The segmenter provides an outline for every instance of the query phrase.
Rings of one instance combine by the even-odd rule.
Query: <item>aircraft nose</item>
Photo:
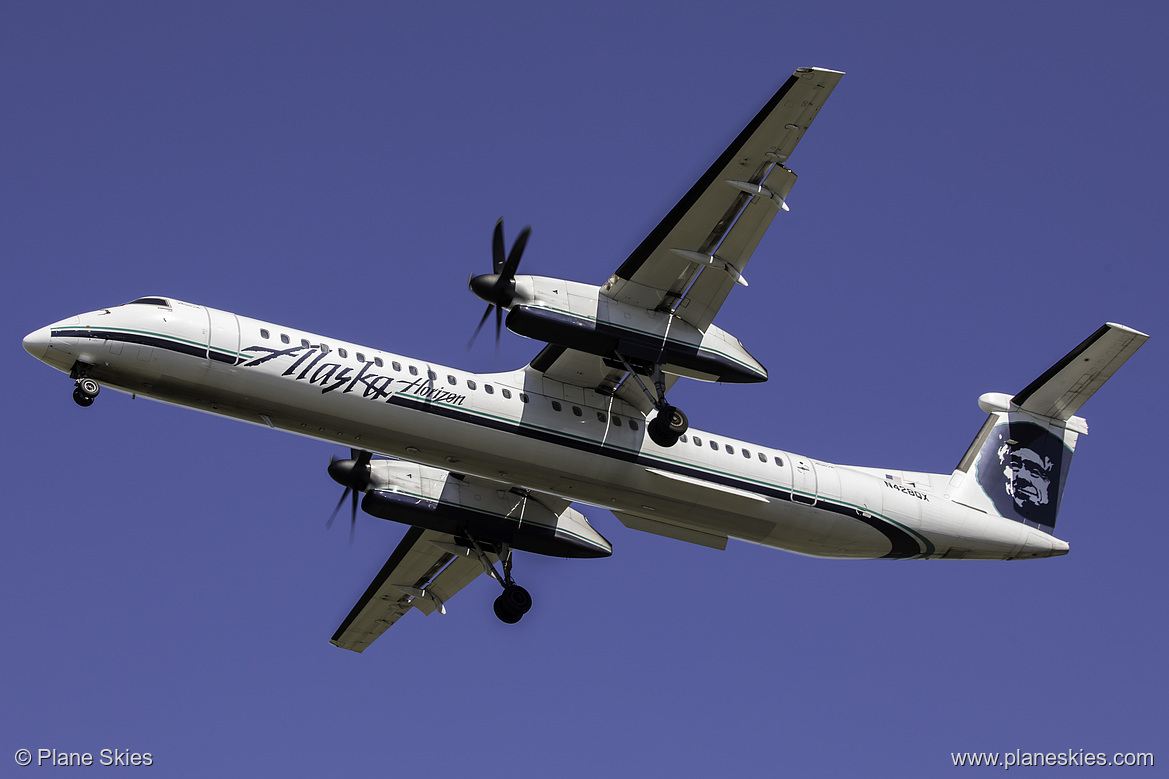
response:
[[[44,360],[51,340],[51,332],[49,327],[43,327],[25,336],[23,340],[23,346],[26,351],[39,360]]]

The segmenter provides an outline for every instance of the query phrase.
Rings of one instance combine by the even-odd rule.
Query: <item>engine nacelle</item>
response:
[[[611,544],[591,526],[583,514],[570,507],[556,513],[539,501],[538,497],[512,491],[507,485],[456,476],[444,470],[402,461],[377,460],[371,463],[370,488],[361,503],[362,509],[373,516],[457,536],[469,536],[480,541],[506,543],[513,549],[557,557],[604,557],[612,554]]]
[[[507,328],[517,334],[607,358],[617,351],[635,364],[659,364],[666,372],[699,380],[733,383],[763,382],[767,379],[767,370],[750,355],[738,340],[715,325],[709,325],[704,333],[677,316],[617,301],[601,294],[597,286],[538,276],[516,276],[516,294],[506,319]]]

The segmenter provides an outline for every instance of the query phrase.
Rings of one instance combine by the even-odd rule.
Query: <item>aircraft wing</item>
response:
[[[645,308],[671,312],[703,332],[711,323],[732,288],[743,280],[743,269],[778,210],[787,210],[785,200],[797,177],[784,164],[844,73],[812,67],[797,70],[600,289],[603,295]],[[537,356],[531,366],[554,379],[592,387],[619,382],[623,371],[605,366],[601,358],[550,345]],[[627,400],[643,405],[634,399],[640,391],[619,393]]]
[[[469,554],[456,554],[454,536],[412,526],[331,639],[331,643],[339,647],[360,653],[409,610],[414,607],[428,615],[437,610],[445,613],[444,603],[486,570],[477,557]],[[494,554],[487,553],[492,565],[498,560]]]

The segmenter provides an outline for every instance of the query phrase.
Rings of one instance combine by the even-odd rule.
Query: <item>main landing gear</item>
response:
[[[657,412],[653,420],[647,423],[647,431],[652,441],[662,447],[672,447],[688,429],[688,420],[683,411],[667,403],[664,375],[660,364],[655,364],[652,369],[652,378],[656,393],[650,391],[641,379],[637,369],[621,354],[616,353],[616,357],[634,379],[652,403]]]
[[[688,429],[688,420],[685,414],[679,409],[663,402],[658,408],[656,417],[647,424],[647,430],[651,439],[661,447],[672,447]]]
[[[515,583],[512,577],[512,551],[507,544],[500,544],[497,554],[503,569],[502,578],[492,564],[479,542],[472,538],[460,542],[474,551],[483,566],[486,573],[502,585],[504,591],[495,600],[493,606],[496,615],[503,623],[516,624],[532,608],[532,599],[527,590]]]
[[[496,616],[503,622],[509,624],[516,624],[532,607],[532,598],[526,589],[514,583],[511,574],[512,565],[511,550],[507,549],[501,557],[504,574],[502,581],[503,591],[494,602],[493,606]]]
[[[100,385],[89,377],[77,379],[73,393],[73,398],[76,403],[83,407],[87,407],[93,404],[94,400],[100,391]]]

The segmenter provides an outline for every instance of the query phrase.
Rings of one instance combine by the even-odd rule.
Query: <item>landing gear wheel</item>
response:
[[[79,406],[86,407],[91,406],[94,401],[94,397],[83,392],[80,387],[74,389],[73,394],[73,399]]]
[[[75,384],[75,388],[73,392],[73,398],[77,404],[83,407],[87,407],[93,404],[95,398],[100,391],[100,386],[97,382],[87,377],[78,379]]]
[[[531,609],[532,601],[530,594],[523,588],[517,585],[506,585],[502,594],[495,600],[493,605],[496,616],[502,621],[508,624],[515,624]]]
[[[671,447],[677,442],[678,438],[688,430],[688,420],[686,416],[680,409],[665,404],[658,412],[655,418],[646,425],[651,439],[660,446]]]

